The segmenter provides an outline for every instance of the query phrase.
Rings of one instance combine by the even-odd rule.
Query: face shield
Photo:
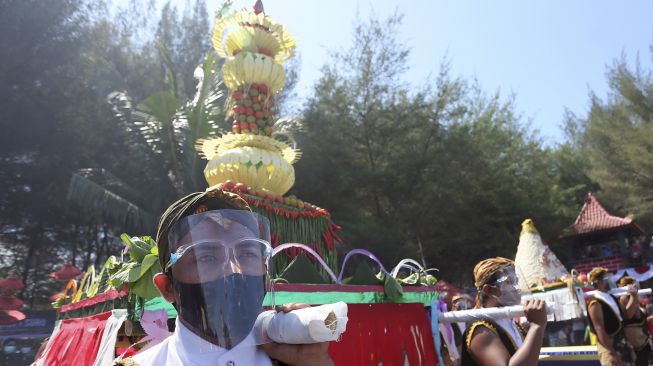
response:
[[[458,311],[459,310],[468,310],[473,308],[474,306],[472,299],[470,298],[466,295],[456,298],[456,300],[452,301],[452,310]]]
[[[616,283],[613,278],[613,276],[608,273],[606,273],[601,275],[601,277],[596,280],[596,288],[600,290],[601,290],[609,291],[617,288]],[[602,289],[602,285],[606,287]]]
[[[499,289],[500,293],[499,295],[491,295],[497,299],[499,306],[509,306],[521,304],[522,291],[520,288],[519,280],[514,267],[508,266],[498,270],[493,274],[494,280],[493,282],[487,284],[495,288]]]
[[[168,236],[170,256],[164,271],[171,277],[176,294],[176,306],[180,320],[188,328],[213,345],[223,348],[230,349],[239,344],[249,336],[256,320],[262,309],[262,305],[266,292],[271,290],[268,271],[271,254],[269,223],[267,219],[255,213],[243,210],[214,210],[186,217],[175,224],[171,229]],[[207,350],[211,350],[213,346],[206,346]]]

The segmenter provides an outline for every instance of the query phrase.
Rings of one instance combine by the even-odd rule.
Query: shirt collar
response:
[[[171,340],[181,359],[191,364],[215,364],[216,360],[228,359],[238,365],[254,365],[258,349],[252,332],[245,339],[230,350],[221,347],[211,343],[203,339],[189,329],[177,318],[176,323],[176,329]]]

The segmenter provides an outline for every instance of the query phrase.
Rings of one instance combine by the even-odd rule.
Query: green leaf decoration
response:
[[[394,277],[390,276],[391,275],[386,275],[384,279],[384,290],[385,294],[389,300],[400,300],[403,296],[403,291],[401,286]]]
[[[153,268],[149,268],[151,269],[146,272],[146,274],[142,276],[130,286],[130,290],[133,291],[137,295],[145,299],[150,299],[161,295],[157,288],[155,286],[152,280],[155,274],[159,272],[153,272]]]
[[[329,283],[315,268],[315,267],[305,254],[303,252],[296,256],[281,275],[281,277],[290,283],[326,284]]]
[[[148,254],[144,259],[140,267],[141,267],[140,272],[140,276],[143,276],[146,272],[152,268],[154,264],[158,262],[158,255]]]

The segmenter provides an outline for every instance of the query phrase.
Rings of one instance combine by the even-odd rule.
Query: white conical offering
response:
[[[522,228],[519,239],[519,243],[515,260],[520,286],[530,288],[539,286],[558,281],[564,276],[569,276],[569,273],[564,266],[550,249],[549,246],[543,243],[539,233],[535,227],[532,219],[527,219],[522,224]]]

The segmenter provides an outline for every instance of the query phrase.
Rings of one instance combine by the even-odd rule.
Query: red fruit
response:
[[[260,85],[259,85],[258,89],[260,93],[264,94],[268,94],[268,89],[267,85],[263,84],[262,84]]]
[[[229,180],[228,179],[225,183],[224,181],[224,189],[229,190],[233,190],[236,185],[233,181]]]
[[[264,198],[266,197],[266,193],[263,191],[256,191],[256,195],[258,195],[260,197]]]
[[[250,195],[257,195],[257,191],[254,189],[251,188],[247,190],[247,193]]]
[[[258,112],[255,112],[255,117],[260,120],[262,120],[264,117],[264,113],[260,111],[256,111]]]
[[[242,99],[243,94],[242,91],[238,90],[237,90],[233,92],[233,97],[235,100],[239,100]]]
[[[234,188],[235,188],[236,191],[242,192],[246,192],[248,188],[244,183],[237,183]]]
[[[279,203],[283,203],[283,197],[280,195],[276,195],[275,197],[275,201]]]
[[[250,87],[253,88],[259,89],[257,88],[259,88],[259,84],[257,83],[251,83]]]
[[[259,104],[260,102],[260,101],[259,97],[255,96],[250,98],[252,99],[251,100],[253,104]]]
[[[245,114],[248,116],[250,116],[254,115],[255,112],[253,108],[249,107],[246,110]]]
[[[256,123],[249,123],[249,127],[253,132],[258,130],[258,127]]]
[[[241,130],[250,128],[248,123],[243,121],[239,123],[239,126]]]

